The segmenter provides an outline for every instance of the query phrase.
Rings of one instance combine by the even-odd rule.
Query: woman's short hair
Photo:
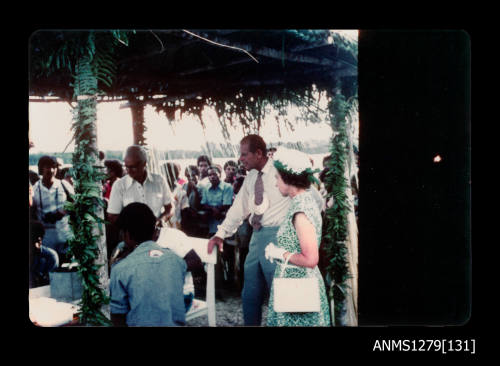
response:
[[[310,173],[304,172],[300,174],[294,174],[281,170],[278,169],[278,173],[279,173],[284,183],[300,188],[308,189],[311,185],[311,180],[310,182],[309,177]]]
[[[122,231],[128,231],[131,238],[140,244],[145,241],[152,240],[155,229],[156,218],[151,209],[146,204],[138,202],[133,202],[123,208],[120,213],[116,224]]]
[[[123,166],[121,162],[119,160],[115,159],[107,159],[109,160],[105,160],[104,163],[105,167],[112,171],[116,176],[121,178],[123,175]]]
[[[41,157],[40,158],[38,162],[38,171],[41,176],[43,173],[43,169],[46,167],[58,167],[58,163],[55,157],[53,156],[45,155]]]

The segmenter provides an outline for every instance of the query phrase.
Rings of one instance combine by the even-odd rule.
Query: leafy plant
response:
[[[102,287],[103,273],[106,263],[98,263],[101,255],[98,240],[104,235],[103,220],[100,213],[104,205],[100,183],[104,176],[102,168],[97,165],[97,155],[95,122],[96,118],[97,93],[102,93],[100,85],[111,86],[116,70],[113,54],[116,47],[122,44],[127,44],[127,32],[113,30],[105,32],[90,31],[86,32],[55,32],[53,42],[41,45],[35,35],[32,40],[32,49],[39,52],[33,61],[34,71],[48,76],[63,68],[70,69],[72,77],[73,100],[78,102],[73,109],[73,125],[75,148],[72,158],[72,173],[75,191],[74,202],[65,204],[70,216],[70,223],[73,234],[69,241],[69,255],[79,264],[78,271],[83,286],[79,317],[81,323],[88,325],[110,325],[109,321],[102,310],[102,306],[109,303],[106,289]]]
[[[342,316],[345,310],[345,302],[348,286],[346,282],[350,277],[346,256],[347,254],[346,240],[348,236],[348,221],[347,216],[351,209],[346,191],[350,187],[345,177],[346,161],[348,154],[348,141],[346,117],[350,109],[350,105],[342,94],[336,94],[329,103],[330,120],[333,130],[338,133],[332,138],[330,149],[331,158],[326,164],[328,170],[325,177],[325,187],[328,193],[327,201],[333,198],[333,206],[326,209],[323,225],[322,245],[328,258],[327,271],[327,281],[330,285],[328,294],[329,298],[334,300],[335,312],[335,324],[342,324]]]

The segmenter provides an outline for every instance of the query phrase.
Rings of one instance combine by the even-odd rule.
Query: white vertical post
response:
[[[208,310],[208,320],[209,326],[213,327],[216,326],[216,321],[215,298],[215,265],[210,263],[207,266],[207,271],[206,298]]]

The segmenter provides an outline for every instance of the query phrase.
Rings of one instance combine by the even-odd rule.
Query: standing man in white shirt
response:
[[[290,198],[282,196],[276,185],[276,170],[271,159],[267,155],[267,149],[264,141],[259,135],[249,135],[240,140],[240,160],[248,172],[243,184],[224,220],[218,227],[218,232],[208,241],[208,253],[212,252],[214,245],[218,246],[221,252],[223,248],[223,239],[234,234],[243,221],[250,216],[249,221],[254,228],[249,247],[249,252],[246,258],[244,268],[244,284],[242,294],[244,325],[255,326],[261,325],[262,315],[262,305],[270,290],[275,269],[276,263],[271,263],[265,259],[264,249],[270,242],[277,243],[276,235],[280,225],[284,219],[290,204]]]
[[[171,215],[172,204],[171,203],[171,193],[167,185],[166,181],[161,175],[149,172],[146,170],[147,158],[146,152],[141,146],[133,145],[127,148],[124,160],[124,164],[128,174],[114,184],[110,197],[107,210],[109,220],[114,224],[123,208],[133,202],[138,202],[145,203],[153,212],[157,220],[157,226],[162,227],[165,220],[166,222]]]

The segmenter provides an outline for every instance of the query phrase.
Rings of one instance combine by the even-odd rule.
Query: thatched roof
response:
[[[216,106],[220,113],[242,113],[243,109],[258,109],[264,99],[270,103],[309,95],[313,90],[330,90],[343,78],[342,86],[344,95],[349,96],[356,93],[357,63],[357,45],[334,33],[327,30],[227,30],[142,30],[128,33],[128,45],[120,44],[115,50],[114,59],[117,66],[114,80],[110,87],[100,82],[100,89],[107,98],[126,100],[143,99],[165,113],[170,120],[177,109],[183,112],[196,113],[208,104]],[[57,59],[69,42],[88,37],[89,31],[45,31],[34,32],[30,44],[30,96],[53,96],[69,101],[73,99],[72,76],[75,61],[69,56]],[[56,61],[67,66],[48,74],[44,71],[47,65]]]

